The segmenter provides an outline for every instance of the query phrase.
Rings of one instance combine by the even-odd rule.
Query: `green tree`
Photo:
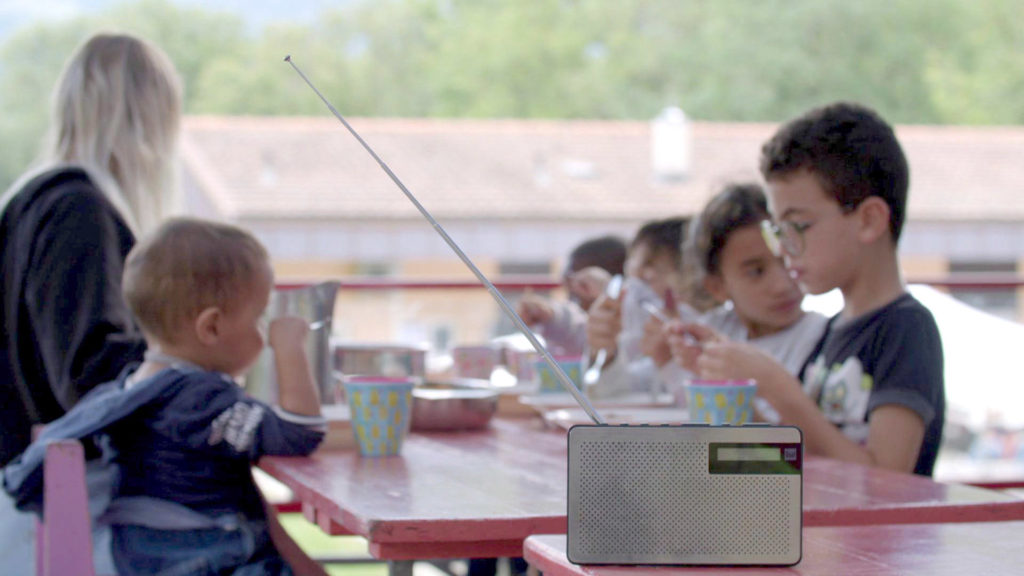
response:
[[[959,35],[956,42],[946,42],[946,50],[934,50],[926,63],[924,77],[934,98],[940,123],[1003,124],[1024,124],[1024,45],[1024,30],[1019,23],[1024,4],[1019,0],[991,0],[984,2],[959,4],[950,16],[960,22]]]
[[[338,78],[329,73],[338,69],[339,61],[330,57],[330,51],[325,49],[321,37],[314,31],[294,26],[277,26],[266,31],[262,38],[248,43],[245,49],[236,54],[211,58],[197,78],[196,85],[197,96],[190,111],[204,114],[247,115],[322,114],[324,109],[321,103],[284,61],[285,56],[294,55],[297,64],[316,82],[325,77],[328,86]]]
[[[0,186],[4,189],[25,169],[39,152],[48,121],[48,102],[55,83],[68,57],[81,42],[96,31],[117,30],[139,34],[162,47],[173,61],[181,74],[185,85],[186,111],[192,111],[192,101],[200,96],[195,91],[196,81],[211,56],[238,60],[245,47],[244,26],[239,16],[196,9],[181,8],[166,0],[141,0],[116,6],[95,16],[77,18],[62,22],[33,25],[15,34],[0,48],[0,106],[6,113],[0,116],[0,145],[5,152],[0,158]]]
[[[33,26],[14,35],[0,49],[0,146],[0,184],[6,186],[36,152],[46,121],[46,101],[62,64],[75,45],[95,30],[115,28],[137,33],[163,46],[182,72],[188,114],[324,115],[324,106],[282,59],[289,53],[324,94],[346,115],[398,116],[647,119],[667,105],[679,105],[694,119],[724,121],[779,121],[826,102],[843,98],[868,103],[896,123],[1023,123],[1024,112],[1024,28],[1017,25],[1024,0],[881,0],[796,2],[772,0],[358,0],[325,10],[312,25],[274,25],[250,32],[239,15],[177,5],[169,0],[131,0],[90,17]]]
[[[82,36],[76,24],[59,24],[44,26],[34,26],[11,38],[0,50],[0,107],[4,112],[0,117],[0,147],[4,152],[0,157],[0,190],[5,190],[21,172],[27,168],[41,150],[42,139],[47,125],[49,95],[67,56],[81,40]]]
[[[566,79],[576,75],[583,65],[587,34],[574,21],[578,6],[558,0],[538,0],[527,2],[458,0],[450,2],[445,15],[430,32],[436,50],[427,66],[425,75],[437,102],[433,114],[443,116],[524,117],[559,117],[572,115],[573,99],[579,96],[572,93]]]

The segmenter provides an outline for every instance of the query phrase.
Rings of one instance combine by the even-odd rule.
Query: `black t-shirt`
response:
[[[838,316],[831,319],[822,340],[802,373],[804,391],[816,401],[822,413],[848,437],[862,444],[867,442],[870,414],[875,408],[888,404],[899,404],[917,413],[925,424],[925,434],[914,470],[916,474],[931,476],[941,440],[945,408],[943,352],[938,329],[931,312],[909,294],[904,294],[884,307],[837,326]]]

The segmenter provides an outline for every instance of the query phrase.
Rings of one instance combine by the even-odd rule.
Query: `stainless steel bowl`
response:
[[[485,380],[465,379],[455,379],[450,381],[440,382],[427,382],[413,389],[413,399],[411,428],[417,431],[442,431],[479,429],[487,426],[497,409],[499,392]]]
[[[334,369],[346,375],[361,375],[408,376],[423,377],[426,372],[425,361],[428,349],[424,346],[367,343],[363,342],[354,342],[332,341],[331,346],[334,359]]]

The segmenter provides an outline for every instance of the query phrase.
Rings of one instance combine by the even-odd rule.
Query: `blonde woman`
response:
[[[56,420],[92,387],[116,377],[127,364],[141,359],[146,346],[120,293],[123,263],[137,236],[155,227],[175,204],[174,171],[182,108],[182,91],[179,77],[168,56],[146,41],[124,34],[98,34],[88,39],[70,58],[54,91],[50,132],[40,162],[0,198],[0,315],[3,327],[0,355],[0,464],[5,464],[29,445],[32,426]],[[0,507],[0,538],[6,536],[5,527],[19,519],[6,501]],[[19,541],[20,533],[3,540],[29,562],[32,548]],[[33,573],[29,567],[11,573]]]

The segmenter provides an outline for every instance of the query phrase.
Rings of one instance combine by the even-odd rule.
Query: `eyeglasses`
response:
[[[764,220],[760,223],[762,235],[771,252],[777,257],[781,257],[785,254],[794,257],[800,256],[804,251],[806,246],[803,234],[811,227],[811,223],[784,221],[780,223],[775,223],[769,220]]]
[[[791,257],[799,257],[806,250],[805,232],[813,226],[815,222],[802,222],[784,221],[776,223],[769,220],[764,220],[760,222],[762,236],[769,248],[776,257],[787,255]],[[840,206],[840,215],[847,215],[857,209],[857,205]]]

